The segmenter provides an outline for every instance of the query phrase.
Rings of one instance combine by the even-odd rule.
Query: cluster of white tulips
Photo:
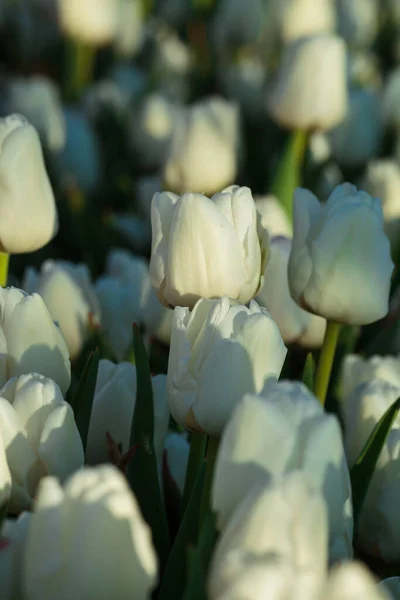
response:
[[[27,0],[0,3],[0,65],[2,69],[0,109],[0,600],[400,600],[400,60],[400,1],[390,0]]]

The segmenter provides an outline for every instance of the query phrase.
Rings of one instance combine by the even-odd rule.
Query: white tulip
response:
[[[100,360],[99,367],[88,434],[86,452],[86,462],[93,465],[110,461],[107,442],[107,433],[111,434],[115,443],[120,445],[121,453],[125,454],[129,449],[130,436],[133,417],[136,401],[136,367],[130,363],[124,363],[115,364],[107,360]],[[168,429],[169,413],[166,390],[166,375],[158,375],[152,378],[153,390],[154,420],[154,444],[157,460],[161,459],[164,442]]]
[[[321,595],[321,600],[361,600],[390,600],[391,597],[379,586],[374,578],[363,563],[354,562],[346,563],[335,568],[331,573],[324,591]]]
[[[30,78],[16,78],[11,80],[8,89],[8,98],[7,102],[11,110],[20,113],[26,117],[38,131],[50,150],[57,151],[64,147],[66,135],[64,115],[62,111],[60,95],[59,90],[51,80],[45,77],[39,76],[35,76]]]
[[[7,460],[12,479],[12,490],[9,510],[14,514],[30,508],[39,480],[46,475],[54,475],[63,480],[75,471],[83,466],[83,448],[81,439],[76,426],[71,406],[64,400],[60,389],[54,381],[36,373],[32,373],[10,379],[0,391],[0,432],[5,448]]]
[[[347,109],[346,58],[344,41],[333,35],[320,35],[303,38],[287,46],[284,53],[276,81],[269,96],[268,105],[272,118],[285,127],[296,129],[311,130],[316,129],[329,130],[341,123],[346,115]]]
[[[29,527],[24,556],[24,577],[23,586],[25,597],[31,600],[69,600],[73,598],[84,598],[88,600],[108,600],[113,597],[123,600],[131,599],[133,593],[136,600],[148,600],[157,582],[157,558],[152,545],[150,529],[143,519],[138,504],[122,474],[113,466],[103,466],[96,469],[86,469],[70,478],[63,489],[55,478],[46,478],[40,485]]]
[[[372,46],[378,34],[380,25],[380,12],[379,3],[375,0],[337,0],[338,28],[338,33],[343,37],[350,47],[363,48],[367,48]]]
[[[188,306],[192,308],[199,298],[217,298],[225,295],[244,303],[249,302],[257,293],[261,286],[267,252],[268,238],[262,233],[258,233],[256,209],[250,189],[246,187],[230,186],[211,198],[198,194],[187,193],[182,196],[178,196],[170,192],[165,192],[155,195],[152,202],[152,251],[150,265],[150,273],[152,284],[161,302],[171,306]]]
[[[15,114],[0,120],[0,183],[2,191],[0,199],[0,250],[13,254],[33,252],[48,244],[58,231],[58,216],[52,189],[46,171],[39,137],[35,128],[26,121],[24,117]]]
[[[393,577],[387,578],[381,581],[379,587],[386,591],[390,596],[394,600],[400,600],[400,577],[395,576]]]
[[[232,412],[245,393],[260,393],[267,378],[278,378],[282,368],[287,352],[278,328],[266,309],[259,307],[255,301],[251,302],[249,308],[224,297],[220,300],[214,301],[203,299],[199,301],[191,312],[187,308],[177,307],[174,312],[168,370],[168,399],[172,415],[179,424],[188,428],[206,432],[210,435],[220,435]]]
[[[260,221],[263,228],[268,231],[270,237],[279,236],[291,237],[293,230],[291,223],[286,213],[278,199],[272,195],[265,196],[255,196],[255,201],[257,212],[260,216]]]
[[[202,193],[209,195],[228,185],[232,184],[236,178],[239,143],[239,118],[238,107],[231,102],[218,98],[211,98],[199,102],[189,107],[181,117],[174,134],[173,141],[164,169],[164,177],[165,187],[179,194],[187,192]]]
[[[64,393],[68,390],[71,379],[71,370],[67,345],[61,331],[53,321],[41,297],[37,294],[29,295],[17,288],[0,288],[0,385],[4,385],[10,378],[33,372],[39,373],[54,380]]]
[[[277,479],[270,485],[261,484],[253,486],[237,507],[218,541],[211,563],[208,586],[210,600],[230,599],[234,600],[277,600],[281,598],[301,598],[312,600],[317,598],[326,578],[328,534],[326,505],[322,497],[311,484],[307,477],[299,471]],[[263,566],[264,577],[246,578],[248,586],[244,586],[243,575],[250,569],[256,569]],[[241,593],[235,593],[238,580]]]
[[[165,345],[170,345],[173,317],[173,310],[163,305],[158,298],[153,288],[151,288],[145,301],[142,317],[146,330],[160,342]]]
[[[335,416],[326,414],[318,401],[303,384],[287,382],[275,383],[268,382],[261,396],[245,395],[234,412],[223,433],[216,464],[212,493],[212,505],[217,514],[217,526],[224,530],[235,508],[241,501],[251,486],[260,481],[271,481],[278,475],[295,470],[300,470],[308,474],[315,485],[324,496],[328,506],[330,542],[329,547],[331,561],[346,558],[352,555],[352,512],[350,479],[344,452],[339,422]]]
[[[336,21],[335,8],[332,0],[321,0],[317,3],[313,0],[284,0],[280,9],[281,11],[280,18],[281,24],[282,38],[285,43],[290,43],[300,38],[321,33],[331,33],[335,31]]]
[[[342,367],[341,381],[342,393],[343,398],[347,399],[358,386],[368,383],[375,379],[378,379],[393,385],[400,387],[400,357],[394,356],[373,356],[367,359],[355,354],[349,354],[344,359]]]
[[[289,291],[288,272],[288,263],[292,245],[290,239],[279,236],[271,239],[270,258],[264,273],[264,283],[256,298],[259,304],[266,307],[274,321],[278,326],[285,343],[299,342],[303,345],[318,342],[322,344],[326,326],[326,321],[302,309],[292,298]],[[319,327],[320,335],[309,334],[315,327]],[[318,320],[317,325],[313,323]]]
[[[23,286],[28,293],[36,292],[41,296],[51,316],[58,324],[65,338],[72,361],[79,356],[90,333],[89,324],[90,319],[94,323],[100,323],[100,304],[91,281],[90,273],[86,265],[82,264],[77,265],[69,262],[48,260],[42,264],[39,274],[34,268],[28,268],[24,275]]]
[[[172,431],[166,436],[164,448],[166,456],[166,460],[169,472],[172,478],[176,484],[182,496],[183,495],[186,477],[187,466],[189,457],[190,445],[184,435]]]
[[[120,0],[58,0],[59,17],[61,28],[64,34],[85,44],[96,46],[101,46],[110,43],[115,36],[117,31],[118,19],[118,13]]]
[[[0,567],[1,589],[1,596],[2,600],[23,600],[22,590],[23,570],[23,556],[28,529],[31,516],[29,512],[24,512],[15,519],[4,519],[0,533]]]
[[[297,188],[294,194],[294,229],[292,250],[289,262],[289,284],[292,297],[305,309],[333,321],[354,325],[365,325],[380,319],[387,315],[390,283],[393,267],[390,252],[390,244],[383,230],[383,217],[380,199],[370,197],[366,192],[358,191],[355,186],[345,183],[334,190],[324,207],[320,204],[317,198],[308,190]]]
[[[131,57],[139,50],[143,40],[144,32],[144,21],[143,6],[141,0],[119,0],[118,15],[115,39],[115,46],[117,53],[125,57]]]
[[[364,183],[365,189],[372,195],[381,199],[386,232],[392,243],[396,243],[400,229],[400,169],[397,161],[390,159],[383,159],[372,161],[367,167]]]

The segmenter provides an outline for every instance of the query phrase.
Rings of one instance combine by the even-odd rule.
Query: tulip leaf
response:
[[[200,532],[198,542],[195,548],[189,548],[189,563],[188,576],[183,600],[207,600],[207,596],[206,583],[209,564],[213,551],[217,535],[216,530],[216,521],[215,514],[211,512],[206,517]]]
[[[133,325],[133,341],[137,378],[136,401],[132,424],[130,440],[130,447],[137,446],[137,450],[134,459],[127,464],[127,477],[131,487],[138,501],[144,518],[151,528],[155,547],[159,556],[161,572],[166,563],[169,551],[169,537],[168,524],[160,488],[157,463],[154,447],[154,414],[152,382],[148,358],[138,325]]]
[[[384,414],[375,426],[350,472],[352,488],[354,513],[355,522],[360,514],[360,513],[379,457],[393,423],[397,416],[400,409],[400,398],[394,402]]]
[[[203,462],[192,492],[177,535],[167,563],[159,594],[156,600],[169,600],[172,598],[182,598],[185,586],[187,571],[187,551],[190,545],[196,544],[197,538],[203,487],[205,475],[205,463]]]
[[[304,368],[302,379],[303,382],[312,392],[314,388],[315,370],[315,361],[311,352],[307,356]]]
[[[277,196],[291,222],[292,222],[293,204],[293,196],[294,190],[302,184],[302,170],[307,142],[307,134],[303,131],[299,130],[293,132],[290,136],[280,163],[277,169],[276,174],[271,187],[271,193]]]
[[[79,381],[75,395],[71,401],[71,405],[73,409],[78,430],[82,440],[84,450],[86,449],[86,445],[93,402],[97,378],[100,355],[99,350],[97,347],[89,356]]]

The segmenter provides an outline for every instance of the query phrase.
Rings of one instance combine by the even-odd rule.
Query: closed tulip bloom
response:
[[[259,304],[266,307],[274,321],[278,326],[285,343],[289,344],[295,342],[308,341],[305,336],[313,326],[312,322],[317,319],[322,319],[302,309],[292,298],[289,291],[288,274],[288,263],[292,245],[290,239],[283,237],[275,237],[271,239],[270,256],[264,275],[264,284],[256,298]],[[321,327],[322,334],[319,340],[322,345],[325,328]]]
[[[268,231],[270,237],[280,236],[291,237],[293,232],[293,229],[290,221],[286,213],[278,199],[272,195],[268,195],[266,196],[255,196],[255,200],[257,212],[260,216],[260,221],[263,228]]]
[[[120,448],[123,455],[130,449],[129,443],[134,411],[136,402],[136,388],[137,380],[135,364],[126,363],[115,364],[107,360],[100,360],[89,427],[86,451],[86,462],[93,465],[110,462],[107,440],[107,433],[111,434],[113,440]],[[157,458],[161,459],[165,439],[168,430],[169,416],[166,388],[166,375],[158,375],[152,378],[154,415],[154,445]]]
[[[23,286],[29,293],[36,292],[41,296],[53,320],[57,322],[65,338],[72,361],[79,356],[89,335],[89,318],[95,323],[100,322],[100,304],[92,284],[90,273],[86,265],[82,264],[75,265],[71,262],[47,260],[42,265],[39,274],[34,268],[29,268],[24,274]]]
[[[380,25],[380,20],[379,3],[374,0],[337,0],[338,27],[338,32],[345,40],[351,48],[367,48],[372,46],[378,34]]]
[[[257,293],[261,286],[267,252],[268,241],[266,236],[258,232],[256,209],[250,189],[246,187],[230,186],[211,198],[198,194],[186,194],[178,196],[170,192],[164,192],[155,195],[152,202],[152,251],[150,265],[150,273],[152,284],[161,302],[171,306],[187,306],[191,309],[200,298],[217,298],[225,295],[243,303],[249,302]]]
[[[389,291],[393,266],[390,254],[390,243],[383,230],[383,214],[380,200],[360,191],[353,185],[346,183],[336,188],[325,205],[321,205],[316,197],[308,190],[297,188],[294,195],[294,230],[292,250],[289,262],[289,284],[292,297],[305,309],[335,322],[353,325],[366,325],[383,318],[388,312]]]
[[[363,563],[354,561],[346,563],[335,568],[330,575],[326,586],[321,596],[321,600],[361,600],[389,600],[392,598],[382,587],[377,585],[377,582],[373,576],[368,570]]]
[[[381,198],[384,220],[384,225],[385,231],[392,243],[396,244],[400,228],[400,169],[397,161],[392,159],[383,159],[370,162],[367,167],[364,183],[365,189],[373,196]]]
[[[249,308],[238,304],[224,296],[219,301],[199,300],[191,313],[187,308],[177,307],[174,312],[168,370],[168,397],[171,413],[179,424],[190,429],[204,431],[210,435],[220,435],[233,410],[246,392],[260,393],[266,379],[279,377],[287,352],[278,328],[266,309],[259,307],[255,301],[251,302]]]
[[[100,46],[110,43],[116,34],[118,21],[119,0],[58,0],[58,5],[60,24],[61,28],[65,35],[78,41],[89,45]]]
[[[287,382],[275,383],[268,382],[262,396],[246,395],[236,408],[223,434],[217,458],[212,493],[212,505],[217,514],[217,528],[224,530],[236,506],[240,503],[250,487],[260,481],[271,481],[283,473],[299,470],[308,474],[316,488],[320,490],[327,502],[329,521],[329,551],[331,561],[350,557],[352,553],[352,532],[353,528],[350,479],[344,452],[339,422],[335,416],[326,414],[318,401],[303,384]]]
[[[359,355],[353,354],[349,354],[344,359],[341,377],[342,395],[344,399],[348,398],[357,387],[370,382],[375,379],[400,387],[400,357],[396,356],[380,356],[376,355],[369,358],[365,358]]]
[[[227,598],[246,600],[264,599],[275,600],[282,598],[298,598],[317,599],[326,578],[328,533],[326,505],[322,497],[303,473],[294,472],[276,480],[271,485],[263,484],[256,485],[250,489],[231,517],[218,542],[212,558],[208,586],[210,600],[218,600]],[[247,590],[243,589],[241,594],[235,595],[232,584],[243,577],[249,567],[253,570],[256,566],[264,567],[265,582],[258,577],[247,580],[248,585]]]
[[[0,552],[0,575],[2,583],[1,590],[1,594],[2,600],[22,600],[23,556],[28,529],[31,516],[29,512],[23,512],[15,519],[4,519],[0,533],[0,541],[1,545]]]
[[[293,129],[311,130],[316,129],[329,130],[341,123],[347,112],[346,54],[343,40],[336,36],[327,34],[303,38],[291,44],[285,49],[277,77],[268,99],[268,105],[272,118],[285,127]]]
[[[1,149],[0,166],[0,182],[2,190],[0,202],[0,250],[12,254],[33,252],[48,244],[58,231],[58,216],[52,189],[46,171],[39,137],[34,127],[27,122],[25,118],[19,115],[12,115],[0,120],[0,145]]]
[[[117,25],[115,39],[115,47],[118,54],[128,58],[134,56],[139,49],[143,40],[145,28],[144,27],[144,8],[140,0],[119,0]]]
[[[193,105],[187,109],[187,113],[182,115],[173,139],[173,143],[169,152],[163,173],[164,177],[165,187],[179,194],[187,192],[201,193],[209,195],[234,182],[237,171],[237,157],[239,142],[239,117],[237,105],[225,100],[215,98],[211,98]]]
[[[36,373],[10,379],[0,391],[0,434],[3,440],[12,480],[12,490],[9,510],[14,514],[30,508],[39,480],[46,475],[54,475],[64,480],[73,472],[83,467],[83,451],[82,442],[74,418],[71,406],[64,400],[60,389],[54,381]]]
[[[280,17],[282,36],[285,43],[289,43],[303,37],[317,34],[334,32],[336,24],[335,6],[332,0],[321,0],[317,3],[312,0],[284,0],[280,8],[281,13]]]
[[[297,344],[305,349],[311,350],[320,348],[324,341],[326,331],[327,323],[326,319],[313,314],[313,317],[309,324],[308,328],[306,330],[297,340]]]
[[[54,477],[46,478],[40,486],[29,526],[24,555],[24,574],[23,589],[25,596],[31,600],[65,600],[76,598],[91,600],[108,600],[114,597],[120,600],[130,600],[133,593],[136,600],[148,600],[157,582],[157,558],[152,545],[150,529],[143,519],[137,502],[121,472],[112,466],[104,466],[94,469],[86,469],[72,476],[63,488]]]
[[[67,345],[62,333],[51,317],[41,297],[37,294],[29,295],[17,288],[0,288],[0,385],[4,385],[10,378],[33,372],[39,373],[54,380],[64,393],[68,390],[71,379],[71,370]]]

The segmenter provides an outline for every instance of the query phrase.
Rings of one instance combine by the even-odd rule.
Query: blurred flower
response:
[[[118,13],[116,30],[115,35],[115,47],[117,54],[121,55],[128,58],[133,56],[139,49],[142,43],[144,32],[144,10],[142,0],[118,0]]]
[[[164,448],[166,455],[166,459],[169,472],[172,478],[176,484],[182,496],[184,489],[189,455],[190,445],[184,435],[172,431],[166,436]]]
[[[377,462],[358,521],[357,533],[358,543],[364,552],[388,563],[400,561],[400,527],[397,502],[400,492],[400,417],[397,416],[388,435]],[[341,409],[344,421],[346,453],[350,467],[354,464],[373,429],[386,411],[400,396],[400,386],[381,379],[373,379],[355,388],[349,396],[344,396],[341,405]]]
[[[173,142],[168,155],[164,170],[165,187],[179,194],[188,192],[212,194],[225,186],[233,183],[236,177],[239,146],[239,115],[237,105],[221,98],[213,97],[193,104],[182,113],[173,138]]]
[[[385,231],[392,243],[396,244],[400,230],[400,170],[398,162],[392,159],[383,159],[372,161],[367,168],[364,180],[364,187],[371,195],[381,199],[384,219],[385,223]]]
[[[170,345],[173,317],[173,310],[165,306],[161,303],[151,285],[148,294],[144,302],[143,312],[142,317],[146,330],[160,342],[166,345]]]
[[[284,43],[290,43],[302,37],[314,35],[321,33],[333,33],[336,26],[336,21],[335,8],[333,0],[319,0],[316,4],[314,0],[283,0],[280,9],[281,33]]]
[[[166,27],[164,21],[160,22],[155,22],[155,26],[151,32],[152,36],[153,47],[151,63],[151,77],[157,81],[157,89],[170,99],[179,102],[185,103],[190,100],[191,88],[191,81],[190,76],[192,73],[195,65],[194,54],[190,46],[179,37],[175,30]]]
[[[373,356],[367,359],[355,354],[348,354],[344,359],[341,376],[342,396],[345,398],[349,397],[357,387],[370,382],[375,379],[400,387],[400,357],[392,356]]]
[[[211,23],[211,39],[214,47],[220,52],[228,51],[243,46],[256,43],[258,37],[261,32],[264,15],[264,8],[262,0],[248,0],[244,3],[240,0],[221,0],[218,4]]]
[[[321,600],[361,600],[390,600],[391,597],[378,585],[375,579],[362,562],[346,562],[331,571],[327,584],[321,596]]]
[[[350,89],[349,94],[349,107],[344,122],[330,133],[330,137],[332,156],[339,164],[349,168],[356,168],[362,166],[371,158],[378,155],[383,131],[381,115],[381,104],[380,95],[374,91],[366,89]]]
[[[9,511],[14,514],[30,508],[39,480],[46,475],[54,475],[63,480],[75,471],[83,467],[84,458],[82,442],[74,418],[71,406],[64,400],[60,389],[54,381],[36,373],[32,373],[10,379],[0,391],[0,432],[5,448],[8,464],[12,479],[12,490]]]
[[[379,587],[391,594],[392,600],[400,600],[400,577],[394,576],[383,580],[379,583]]]
[[[12,78],[8,86],[6,103],[9,108],[9,112],[15,112],[20,113],[26,117],[38,131],[44,142],[49,149],[53,151],[58,151],[64,147],[66,135],[65,128],[65,120],[62,110],[59,89],[50,79],[42,76],[34,76],[30,78]]]
[[[131,429],[136,400],[136,370],[135,365],[128,363],[115,364],[107,360],[100,360],[92,410],[89,427],[86,452],[86,463],[93,465],[110,461],[107,443],[107,433],[109,433],[116,444],[120,446],[121,453],[125,454],[130,449],[129,445]],[[164,442],[168,430],[169,414],[166,389],[166,375],[158,375],[152,378],[153,390],[154,420],[154,444],[157,460],[161,459]]]
[[[382,100],[382,114],[384,122],[387,127],[392,127],[399,131],[400,127],[400,66],[399,66],[389,72],[384,88]]]
[[[0,436],[0,508],[2,509],[7,502],[9,501],[11,494],[12,478],[10,470],[8,465],[5,446],[4,445],[4,441]]]
[[[151,204],[154,194],[161,191],[163,187],[162,179],[159,174],[154,175],[150,175],[139,177],[135,182],[135,199],[138,210],[143,218],[145,218],[149,223],[151,220]]]
[[[87,469],[70,477],[63,490],[55,478],[46,478],[40,485],[29,527],[24,556],[24,580],[23,587],[25,596],[31,600],[45,600],[81,598],[103,600],[114,597],[123,600],[131,600],[133,589],[136,600],[147,600],[157,581],[157,558],[152,545],[150,529],[143,519],[136,500],[122,474],[112,466],[104,466],[94,469]]]
[[[248,308],[224,297],[220,300],[199,300],[191,312],[187,308],[177,307],[174,312],[168,370],[168,398],[171,411],[173,416],[179,424],[188,428],[206,432],[210,435],[220,435],[233,410],[246,392],[259,393],[268,377],[278,378],[287,352],[277,326],[272,319],[266,309],[260,308],[254,300]]]
[[[312,321],[318,319],[321,323],[318,347],[322,345],[326,326],[326,321],[305,311],[294,301],[290,295],[288,277],[288,265],[292,244],[290,239],[279,236],[271,238],[270,257],[264,273],[264,283],[256,298],[257,302],[268,309],[271,316],[279,328],[284,342],[288,344],[299,341],[312,325]]]
[[[238,103],[247,119],[254,120],[264,116],[265,111],[264,92],[267,82],[267,75],[265,67],[262,62],[257,57],[249,56],[238,57],[235,62],[231,62],[227,65],[223,64],[218,69],[217,74],[221,89],[224,95]]]
[[[228,523],[236,506],[240,503],[250,488],[256,483],[272,481],[279,475],[299,469],[308,474],[316,488],[321,491],[327,503],[329,519],[329,553],[331,562],[352,556],[352,540],[353,528],[350,479],[342,442],[341,430],[337,417],[325,413],[320,403],[303,384],[296,382],[267,382],[261,396],[246,395],[236,408],[223,433],[216,463],[212,494],[212,505],[217,514],[217,528],[224,530]]]
[[[118,13],[121,0],[58,0],[60,26],[65,35],[85,44],[96,46],[101,46],[110,43],[115,36],[117,31],[118,19]]]
[[[375,0],[336,0],[337,5],[338,25],[338,32],[345,40],[350,47],[363,48],[371,47],[375,41],[379,31],[380,19],[380,10],[379,3]]]
[[[253,600],[277,600],[281,598],[303,598],[309,600],[315,599],[324,583],[327,569],[327,547],[328,539],[326,505],[320,493],[316,491],[307,477],[302,472],[295,472],[276,479],[271,485],[254,485],[237,507],[218,541],[211,563],[208,586],[210,600],[230,599]]]
[[[293,129],[311,130],[316,129],[331,129],[341,123],[346,116],[347,108],[346,55],[344,42],[338,36],[326,34],[303,38],[287,46],[284,53],[275,84],[272,88],[268,98],[268,105],[272,118],[285,127]]]
[[[308,190],[297,188],[294,194],[294,230],[292,250],[289,262],[289,284],[292,297],[305,309],[336,322],[354,325],[365,325],[381,319],[387,314],[390,282],[393,268],[390,252],[390,244],[383,231],[383,214],[380,200],[372,197],[350,184],[346,183],[335,189],[325,206],[321,205],[316,197]],[[350,290],[357,290],[357,295],[352,294]]]
[[[292,226],[286,213],[278,199],[273,195],[267,195],[265,196],[255,196],[255,200],[257,212],[260,216],[261,224],[264,229],[268,231],[270,237],[279,236],[292,237]]]
[[[361,87],[377,91],[381,91],[382,87],[382,74],[380,66],[380,57],[370,49],[366,50],[354,50],[348,53],[348,76],[350,84],[355,87]],[[382,112],[379,116],[382,122]]]
[[[226,295],[241,302],[246,303],[256,295],[262,284],[262,277],[268,252],[269,241],[264,233],[258,234],[256,208],[250,189],[246,187],[230,186],[210,198],[203,195],[187,193],[181,196],[168,192],[155,194],[152,203],[152,251],[150,265],[151,282],[162,303],[173,306],[179,305],[193,307],[199,298],[220,297]]]
[[[23,559],[23,555],[27,533],[31,516],[29,512],[24,512],[15,519],[5,519],[2,524],[0,535],[1,548],[0,549],[0,564],[1,594],[2,600],[22,600]]]
[[[40,272],[30,266],[25,272],[23,280],[23,288],[29,293],[36,292],[41,296],[53,320],[57,322],[65,338],[72,361],[79,356],[90,333],[89,324],[89,318],[95,323],[100,322],[100,304],[91,281],[90,273],[86,265],[82,264],[77,265],[69,262],[48,260],[42,264]]]
[[[39,137],[34,127],[27,122],[24,117],[15,114],[0,120],[0,182],[2,191],[0,199],[0,250],[12,254],[33,252],[48,244],[58,231],[58,217],[52,189],[46,171]]]
[[[37,294],[29,295],[17,288],[0,288],[0,334],[1,340],[0,351],[0,385],[4,385],[10,378],[33,372],[39,373],[54,380],[64,393],[68,390],[71,380],[70,365],[68,350],[64,337],[59,328],[53,321],[41,297]]]

